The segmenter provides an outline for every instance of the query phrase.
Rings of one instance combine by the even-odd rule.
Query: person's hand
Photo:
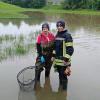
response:
[[[71,70],[69,66],[65,69],[64,73],[69,76],[71,75]]]
[[[41,63],[45,63],[45,59],[42,55],[40,59],[41,61]]]
[[[64,65],[67,65],[67,62],[63,60]]]

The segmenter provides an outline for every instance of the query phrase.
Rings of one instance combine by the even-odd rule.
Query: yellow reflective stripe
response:
[[[64,64],[60,63],[56,63],[55,65],[66,66]]]
[[[55,62],[54,60],[53,65],[56,65],[65,66],[64,63],[59,62]]]
[[[53,65],[55,65],[66,66],[70,65],[72,63],[68,62],[65,64],[62,62],[55,62],[54,60]]]
[[[72,57],[68,54],[65,54],[64,58],[65,57],[69,59]]]
[[[59,65],[64,66],[63,60],[57,59],[55,59],[53,63],[53,65]]]
[[[55,59],[55,62],[63,63],[63,60],[57,59]]]
[[[68,54],[66,54],[65,42],[64,40],[63,42],[63,57],[65,57],[69,59],[72,57]]]
[[[73,42],[68,42],[64,44],[67,46],[73,46]]]
[[[65,45],[65,41],[63,41],[63,58],[65,56],[66,52]]]

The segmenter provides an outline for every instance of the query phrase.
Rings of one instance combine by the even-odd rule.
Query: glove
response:
[[[45,63],[45,59],[42,55],[40,59],[41,61],[41,63]]]

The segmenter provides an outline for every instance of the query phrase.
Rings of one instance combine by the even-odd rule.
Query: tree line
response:
[[[64,2],[62,4],[64,9],[89,9],[96,10],[100,10],[100,0],[64,0]]]
[[[26,8],[41,8],[45,6],[46,4],[46,0],[1,0],[1,1],[12,4],[20,6]]]
[[[71,10],[78,9],[89,9],[96,10],[100,10],[100,0],[62,0],[61,5],[63,9],[73,9]],[[16,5],[27,8],[41,8],[45,6],[46,6],[47,2],[47,0],[2,0],[0,1],[4,1],[4,2]]]

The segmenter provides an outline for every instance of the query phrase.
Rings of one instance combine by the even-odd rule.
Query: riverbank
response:
[[[74,14],[89,15],[100,15],[100,11],[86,10],[64,10],[60,7],[62,6],[47,6],[41,9],[36,9],[22,8],[14,5],[8,4],[1,2],[0,3],[0,18],[30,18],[26,15],[22,13],[27,11],[31,11],[35,12],[33,11],[37,12],[35,11],[46,13],[63,13]]]

